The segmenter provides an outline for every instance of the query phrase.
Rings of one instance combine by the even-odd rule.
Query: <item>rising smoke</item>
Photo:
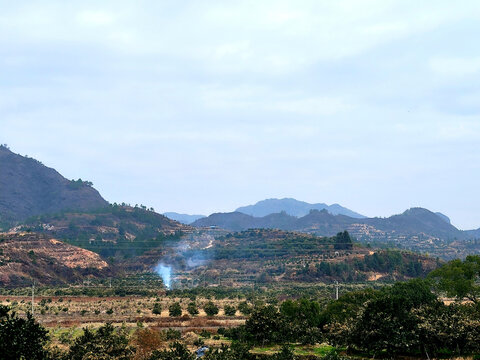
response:
[[[179,243],[176,247],[172,249],[171,253],[160,260],[158,264],[154,267],[154,271],[161,277],[163,282],[167,289],[171,289],[175,278],[175,269],[186,269],[191,270],[201,266],[207,265],[213,255],[213,247],[214,237],[207,234],[190,234],[190,236]]]
[[[171,283],[172,267],[168,265],[165,265],[161,263],[160,263],[156,265],[154,269],[157,274],[161,277],[163,282],[165,286],[169,289],[171,288]]]

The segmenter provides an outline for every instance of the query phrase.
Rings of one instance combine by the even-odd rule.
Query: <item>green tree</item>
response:
[[[28,312],[26,318],[19,318],[15,312],[11,311],[9,307],[0,305],[0,356],[5,359],[45,359],[47,355],[45,348],[48,338],[48,332],[40,325],[36,322],[31,314]]]
[[[195,316],[199,314],[199,311],[197,306],[195,302],[190,302],[187,307],[188,314],[189,313],[191,316]]]
[[[236,312],[237,309],[234,306],[230,305],[225,305],[224,307],[224,311],[226,316],[235,316]]]
[[[365,304],[363,309],[351,328],[350,335],[346,340],[344,345],[353,345],[359,349],[377,354],[385,350],[389,356],[410,351],[414,349],[422,350],[418,330],[418,319],[413,315],[413,310],[425,306],[432,306],[438,302],[437,297],[431,292],[427,282],[416,279],[411,281],[395,283],[392,287],[381,290],[378,296]]]
[[[467,256],[467,258],[463,261],[456,259],[451,261],[430,273],[429,278],[434,280],[436,287],[441,291],[446,292],[448,296],[453,296],[460,300],[467,299],[476,304],[479,304],[480,294],[480,287],[479,283],[480,279],[480,256],[478,255]]]
[[[476,353],[480,352],[480,319],[480,313],[474,305],[452,304],[448,306],[439,301],[438,303],[430,306],[424,306],[418,309],[414,310],[414,315],[418,321],[418,332],[421,344],[423,344],[425,353],[435,356],[444,355],[447,350],[451,355],[455,354],[458,355]]]
[[[169,307],[169,315],[173,317],[177,316],[181,316],[182,314],[182,310],[181,306],[179,302],[173,302]]]
[[[162,308],[160,303],[159,302],[155,302],[152,311],[153,314],[160,315],[162,311]]]
[[[93,331],[88,328],[85,328],[83,334],[75,340],[69,351],[68,359],[74,360],[97,359],[107,359],[130,360],[134,352],[133,349],[129,345],[129,340],[127,332],[122,328],[118,330],[111,324],[107,323],[96,331]]]
[[[334,248],[340,250],[348,250],[353,248],[353,242],[348,232],[344,231],[337,234],[334,238]]]
[[[315,344],[321,340],[321,332],[319,328],[321,324],[322,316],[322,310],[319,303],[305,299],[301,299],[297,301],[288,300],[282,303],[280,308],[280,312],[289,325],[285,329],[285,337],[291,341],[300,341],[304,344]]]
[[[245,324],[245,331],[254,343],[258,344],[275,343],[284,343],[284,322],[282,317],[278,310],[272,305],[255,308]]]
[[[245,315],[249,315],[252,311],[252,307],[248,305],[249,304],[245,301],[239,303],[237,307],[238,311],[242,314]]]
[[[219,308],[211,301],[209,301],[209,302],[205,304],[203,308],[205,312],[208,316],[214,316],[218,314],[219,310]]]
[[[196,356],[187,349],[186,346],[178,342],[174,342],[174,343],[170,345],[170,350],[157,350],[153,351],[152,355],[147,359],[152,360],[195,360]]]

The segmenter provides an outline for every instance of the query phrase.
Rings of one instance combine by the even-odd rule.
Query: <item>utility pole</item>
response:
[[[32,294],[31,311],[33,317],[34,314],[34,298],[35,284],[35,280],[33,280],[32,287]]]
[[[335,281],[335,299],[338,300],[339,296],[339,285],[338,281]]]

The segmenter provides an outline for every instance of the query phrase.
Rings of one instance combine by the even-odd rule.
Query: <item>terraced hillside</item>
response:
[[[68,284],[79,282],[89,278],[104,277],[112,274],[112,269],[97,253],[64,243],[50,236],[32,233],[0,233],[0,285],[5,286],[30,286],[33,280],[39,285],[53,285]]]
[[[135,262],[149,264],[154,260],[172,268],[172,272],[176,275],[177,286],[193,286],[205,284],[216,285],[239,286],[244,284],[282,282],[292,283],[299,282],[331,282],[335,281],[352,282],[375,280],[383,280],[404,279],[424,276],[438,265],[437,260],[406,251],[373,249],[353,243],[348,233],[343,232],[331,237],[319,237],[314,235],[276,230],[253,229],[241,232],[219,235],[209,242],[205,240],[180,251],[178,249],[169,254],[154,251],[146,253]]]
[[[179,239],[183,232],[189,231],[189,227],[142,207],[134,207],[116,204],[91,212],[67,212],[54,215],[44,215],[32,218],[12,230],[19,231],[33,231],[54,236],[66,242],[98,253],[104,257],[116,257],[123,258],[138,255],[148,250],[161,246],[164,241]]]

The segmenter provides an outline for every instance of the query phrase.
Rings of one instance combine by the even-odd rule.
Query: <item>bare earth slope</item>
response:
[[[40,285],[52,285],[78,282],[89,277],[101,277],[106,276],[111,272],[108,264],[97,254],[88,250],[84,249],[61,242],[49,236],[33,233],[0,233],[0,286],[20,286],[31,285],[33,280]]]

